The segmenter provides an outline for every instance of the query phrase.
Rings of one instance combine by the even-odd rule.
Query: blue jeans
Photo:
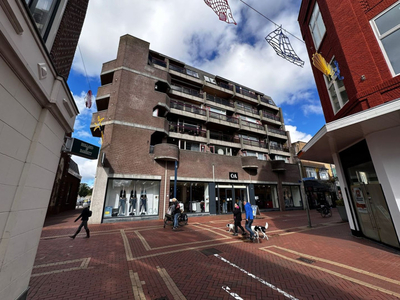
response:
[[[173,225],[174,228],[178,227],[179,223],[178,225],[178,220],[180,213],[175,213],[174,216],[174,227]]]
[[[245,226],[246,230],[250,233],[250,238],[252,239],[254,236],[254,234],[252,230],[251,231],[252,222],[253,224],[253,219],[249,219],[248,222],[246,220]]]

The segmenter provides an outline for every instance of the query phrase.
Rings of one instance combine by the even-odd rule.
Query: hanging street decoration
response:
[[[232,13],[230,7],[228,3],[228,0],[204,0],[205,3],[216,13],[220,20],[225,22],[229,24],[233,24],[237,25],[237,24],[232,15]]]
[[[333,69],[330,64],[329,65],[319,52],[315,52],[317,53],[313,54],[312,59],[313,65],[325,75],[330,78],[332,78],[332,77],[335,73]]]
[[[334,61],[335,67],[335,74],[334,74],[337,78],[339,80],[343,80],[344,78],[344,77],[340,75],[340,71],[338,63],[335,59]]]
[[[97,131],[95,130],[99,129],[101,133],[101,145],[103,142],[103,131],[101,127],[102,126],[101,121],[105,120],[104,119],[104,117],[102,118],[101,119],[99,115],[98,117],[98,122],[100,123],[94,123],[95,127],[93,131]]]
[[[305,62],[301,60],[297,55],[293,49],[290,43],[289,39],[282,31],[282,26],[279,26],[278,28],[265,37],[266,41],[272,46],[275,51],[277,55],[281,57],[298,66],[303,67]]]
[[[85,97],[85,103],[86,107],[90,109],[92,105],[92,99],[93,97],[92,92],[93,91],[89,90]]]

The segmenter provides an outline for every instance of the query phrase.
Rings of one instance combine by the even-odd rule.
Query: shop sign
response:
[[[229,172],[229,179],[232,180],[238,180],[238,173],[236,172]]]
[[[70,151],[69,152],[74,155],[75,155],[89,159],[97,159],[98,157],[99,151],[99,147],[75,138],[73,138],[72,146]]]

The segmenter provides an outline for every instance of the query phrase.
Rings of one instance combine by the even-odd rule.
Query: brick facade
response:
[[[319,49],[315,49],[309,26],[311,16],[316,0],[303,0],[300,10],[298,19],[303,37],[306,43],[310,61],[312,56],[317,51],[329,62],[333,56],[338,61],[340,70],[349,100],[335,116],[322,73],[314,67],[312,68],[314,75],[326,121],[329,122],[384,103],[400,97],[400,76],[393,77],[371,26],[370,21],[380,13],[396,2],[396,0],[379,1],[375,0],[365,0],[361,1],[353,0],[338,1],[328,0],[317,1],[326,28],[326,32]],[[363,74],[365,80],[360,79]]]
[[[209,110],[206,106],[206,92],[199,95],[186,95],[169,88],[177,82],[190,88],[204,85],[203,81],[186,75],[179,75],[168,69],[167,64],[176,63],[172,58],[160,68],[149,62],[150,55],[156,55],[149,50],[149,43],[125,34],[121,38],[116,59],[103,65],[101,76],[102,85],[97,92],[97,106],[106,108],[93,115],[91,127],[94,136],[99,136],[100,132],[93,129],[99,118],[104,118],[101,125],[104,125],[102,151],[106,158],[103,163],[99,162],[98,168],[106,171],[108,178],[136,179],[145,177],[160,178],[160,187],[159,218],[163,218],[162,211],[168,207],[168,200],[164,208],[161,200],[170,197],[170,180],[174,178],[175,160],[178,161],[178,181],[184,180],[194,182],[250,185],[258,183],[269,183],[278,186],[278,195],[283,196],[282,184],[300,185],[299,181],[300,177],[298,164],[283,163],[283,171],[272,171],[271,161],[254,159],[254,164],[249,165],[241,159],[242,150],[258,149],[261,153],[273,156],[280,153],[292,160],[290,152],[276,151],[265,148],[261,149],[261,144],[242,146],[237,142],[211,141],[209,130],[217,130],[222,134],[228,131],[260,136],[260,141],[269,135],[271,140],[288,141],[290,146],[290,136],[285,133],[281,110],[277,107],[261,103],[261,95],[255,100],[247,99],[255,103],[254,108],[259,107],[260,111],[248,115],[260,119],[261,108],[273,110],[282,121],[270,120],[257,130],[263,134],[243,130],[241,121],[232,125],[227,122],[211,120]],[[171,118],[185,118],[200,123],[197,134],[189,135],[171,131]],[[196,112],[203,111],[203,115],[196,115],[193,111],[182,114],[176,107],[172,110],[171,101],[183,101],[188,105],[194,105],[198,102]],[[96,198],[96,189],[105,189],[106,181],[96,179],[93,198],[94,205],[104,205],[104,198]],[[237,155],[220,155],[212,152],[218,146],[238,148]],[[190,151],[181,148],[185,142],[203,145],[205,151]],[[220,90],[212,90],[218,94],[233,93],[226,101],[235,97],[235,92]],[[265,129],[267,125],[278,130],[278,134],[274,133],[269,134]],[[229,172],[237,173],[238,181],[229,180]],[[227,110],[239,111],[233,106]],[[249,199],[253,204],[255,200],[254,196]],[[283,136],[279,137],[279,132],[284,132]],[[248,98],[241,96],[243,102]],[[224,108],[223,104],[214,106]]]
[[[73,1],[68,1],[54,42],[50,54],[56,69],[59,75],[66,79],[68,78],[78,43],[79,38],[87,10],[89,0],[77,0]]]

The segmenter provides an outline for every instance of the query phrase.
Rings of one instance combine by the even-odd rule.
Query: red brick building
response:
[[[100,122],[103,135],[103,140],[92,200],[93,222],[124,220],[150,216],[163,218],[170,199],[175,197],[184,204],[185,213],[230,213],[233,203],[247,200],[263,209],[285,209],[302,208],[298,167],[289,151],[290,135],[285,130],[281,109],[275,105],[270,97],[229,80],[186,65],[179,61],[149,49],[149,43],[125,34],[120,40],[117,58],[104,64],[101,74],[101,86],[98,90],[96,102],[98,111],[92,118],[91,128],[94,135],[101,137]],[[177,166],[177,180],[175,185],[175,162]]]
[[[399,248],[400,216],[399,209],[400,189],[398,184],[399,180],[400,158],[399,154],[400,144],[400,41],[400,1],[390,0],[347,0],[343,1],[323,0],[302,0],[298,19],[311,63],[316,52],[322,54],[328,64],[325,68],[332,71],[324,74],[314,64],[313,71],[327,125],[321,129],[303,149],[300,158],[335,164],[340,182],[351,230],[354,234],[368,237]]]

